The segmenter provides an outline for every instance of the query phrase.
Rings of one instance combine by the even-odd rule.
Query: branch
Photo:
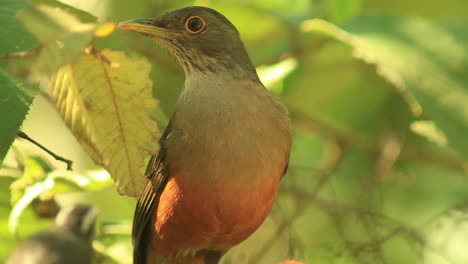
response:
[[[288,187],[285,191],[294,196],[299,200],[306,200],[308,204],[312,204],[323,210],[329,214],[331,218],[335,223],[336,227],[344,242],[347,249],[357,258],[364,252],[379,252],[377,247],[382,247],[386,242],[399,235],[414,243],[428,250],[442,258],[449,263],[456,263],[450,257],[443,253],[440,248],[437,248],[426,242],[424,231],[429,223],[424,223],[416,228],[407,225],[387,215],[354,205],[329,199],[320,198],[299,188],[292,187]],[[362,218],[368,217],[387,222],[394,227],[383,235],[377,236],[371,241],[358,243],[348,240],[346,236],[340,220],[350,218],[341,216],[339,214],[352,214]],[[378,228],[377,224],[373,223],[362,223],[369,228]],[[431,217],[430,219],[437,217],[450,209]],[[453,208],[461,208],[459,205]],[[341,251],[337,254],[343,254]]]
[[[323,162],[323,169],[320,170],[321,174],[319,181],[312,190],[310,194],[315,197],[329,181],[331,177],[341,163],[344,155],[344,151],[343,146],[340,141],[332,141],[329,145],[326,152],[325,158]],[[308,207],[304,206],[297,206],[293,214],[287,221],[282,222],[275,232],[267,241],[262,247],[258,253],[252,257],[251,262],[254,263],[260,263],[267,251],[269,251],[277,237],[281,235],[286,229],[288,227],[305,212]]]
[[[56,154],[41,144],[30,137],[25,133],[21,131],[18,131],[17,134],[18,137],[26,140],[30,142],[35,145],[58,161],[61,161],[67,164],[67,170],[71,171],[72,169],[72,167],[73,161],[70,160],[60,156]]]
[[[322,137],[336,139],[344,144],[345,147],[354,147],[363,150],[373,156],[381,155],[382,151],[382,145],[378,143],[378,139],[372,139],[367,137],[363,137],[347,132],[342,131],[318,119],[309,116],[296,109],[292,106],[288,105],[294,125],[312,133],[317,134]],[[399,153],[398,159],[408,161],[421,161],[429,164],[433,164],[450,169],[465,173],[468,173],[468,161],[458,156],[434,150],[426,147],[407,145],[401,146],[401,150]]]
[[[5,54],[0,55],[0,60],[7,60],[23,58],[27,57],[34,56],[38,55],[40,51],[40,47],[39,47],[34,50],[30,51],[23,51],[11,53]]]

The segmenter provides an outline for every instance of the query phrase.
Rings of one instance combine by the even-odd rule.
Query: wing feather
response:
[[[148,180],[148,181],[143,194],[139,199],[137,203],[134,215],[132,233],[132,237],[134,249],[133,259],[135,264],[141,264],[146,263],[147,248],[151,224],[151,218],[154,214],[154,211],[157,206],[160,197],[168,181],[170,174],[166,164],[166,151],[165,141],[171,132],[171,123],[170,121],[160,140],[160,150],[157,156],[152,156],[147,167],[145,174]]]

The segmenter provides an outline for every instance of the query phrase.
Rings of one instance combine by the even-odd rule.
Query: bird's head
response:
[[[77,204],[72,206],[64,208],[60,211],[55,219],[55,225],[68,231],[79,237],[87,239],[91,241],[94,236],[94,231],[97,215],[97,210],[89,205]]]
[[[137,19],[119,23],[118,27],[123,30],[134,31],[152,38],[169,52],[183,68],[186,74],[197,72],[206,74],[209,73],[218,73],[221,71],[229,71],[235,74],[241,74],[246,71],[255,74],[255,70],[239,36],[239,32],[231,22],[224,16],[215,10],[208,8],[195,6],[177,10],[167,14],[159,18]]]

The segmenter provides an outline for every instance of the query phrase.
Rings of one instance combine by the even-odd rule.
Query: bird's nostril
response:
[[[154,20],[152,19],[146,18],[144,19],[138,19],[138,23],[144,25],[152,25],[150,26],[154,25]]]

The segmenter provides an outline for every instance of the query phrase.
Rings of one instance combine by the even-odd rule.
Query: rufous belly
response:
[[[269,213],[276,197],[280,177],[272,177],[266,181],[258,182],[254,186],[249,185],[244,188],[235,188],[228,184],[217,183],[217,186],[192,184],[181,181],[179,177],[175,176],[170,178],[167,185],[160,198],[159,206],[155,211],[157,221],[153,223],[154,232],[151,236],[151,247],[159,255],[166,256],[178,254],[187,254],[194,253],[200,250],[225,250],[240,243],[253,233],[263,222]]]

